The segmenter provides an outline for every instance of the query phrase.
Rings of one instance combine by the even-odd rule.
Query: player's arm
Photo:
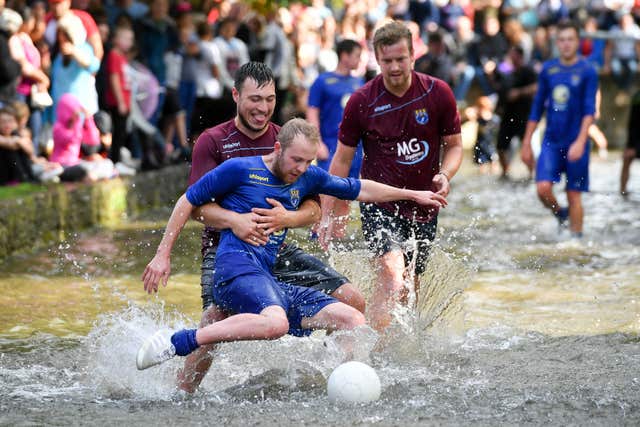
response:
[[[319,241],[321,245],[326,248],[333,234],[334,208],[336,202],[336,198],[328,195],[321,195],[321,209],[322,211],[320,225],[318,232]],[[329,173],[334,176],[343,177],[347,177],[356,151],[356,147],[347,146],[339,140],[336,151],[329,167]]]
[[[313,224],[319,220],[320,216],[320,207],[318,203],[315,199],[305,199],[300,206],[298,210],[287,210],[279,201],[267,197],[266,201],[273,206],[271,209],[259,208],[253,208],[252,213],[257,214],[256,221],[263,236],[267,236],[275,232],[288,228],[295,228],[308,226]]]
[[[184,193],[179,199],[175,206],[168,222],[162,239],[157,249],[156,254],[146,267],[142,276],[145,291],[149,293],[158,291],[158,284],[162,281],[163,286],[166,286],[170,273],[170,255],[173,247],[184,226],[190,217],[193,210],[193,206]]]
[[[361,184],[359,193],[356,200],[363,202],[372,202],[379,203],[403,200],[409,200],[425,206],[436,208],[445,207],[447,204],[447,200],[443,195],[429,191],[422,191],[399,188],[394,187],[374,181],[364,179],[359,181]]]
[[[545,99],[549,89],[548,88],[545,69],[543,68],[538,79],[538,87],[532,104],[531,111],[526,127],[522,142],[521,155],[522,160],[529,168],[533,167],[534,160],[531,145],[531,140],[534,133],[542,116],[545,105]]]
[[[450,181],[457,172],[462,162],[463,151],[461,134],[446,135],[442,139],[443,156],[440,171],[433,177],[433,182],[438,194],[445,197],[448,196],[450,189]]]
[[[258,227],[254,214],[241,214],[223,208],[212,201],[199,206],[195,207],[192,214],[193,219],[205,225],[219,230],[230,229],[240,239],[249,244],[254,245],[266,244],[268,239]],[[192,157],[193,161],[189,178],[189,184],[193,184],[210,171],[215,169],[222,164],[220,153],[212,147],[218,147],[213,138],[208,132],[203,132],[198,138],[193,150]]]
[[[597,72],[593,69],[586,73],[584,98],[583,100],[583,110],[585,114],[582,119],[580,130],[576,139],[571,145],[567,154],[568,160],[571,161],[575,161],[581,158],[584,153],[587,144],[589,128],[594,122],[594,118],[596,109],[598,82]]]

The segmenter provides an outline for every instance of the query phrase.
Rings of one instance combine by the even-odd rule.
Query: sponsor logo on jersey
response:
[[[338,82],[338,79],[335,77],[330,77],[325,80],[326,84],[334,84]]]
[[[238,147],[242,144],[238,141],[236,142],[223,145],[223,149],[229,149]]]
[[[555,87],[552,92],[553,108],[559,111],[563,111],[566,110],[569,100],[570,92],[569,88],[565,85],[560,84]]]
[[[425,108],[422,109],[418,109],[414,111],[414,115],[417,123],[421,125],[422,125],[426,124],[429,120],[429,116]]]
[[[384,104],[386,105],[379,106],[374,109],[374,112],[377,113],[391,109],[391,105],[390,103],[388,104]]]
[[[297,208],[300,201],[300,197],[299,190],[297,189],[291,189],[290,192],[290,200],[293,206]]]
[[[250,173],[249,175],[249,179],[258,180],[256,181],[263,182],[267,182],[269,181],[269,177],[260,176],[260,175],[254,173]]]
[[[398,155],[397,163],[405,165],[410,165],[418,163],[427,157],[429,152],[429,146],[427,141],[419,140],[416,138],[409,139],[411,140],[397,143],[397,157]]]

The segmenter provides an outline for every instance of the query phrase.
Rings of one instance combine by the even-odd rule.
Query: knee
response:
[[[345,328],[348,329],[354,329],[360,326],[362,326],[366,324],[366,320],[364,314],[361,312],[354,309],[350,315],[345,323]]]
[[[272,317],[268,318],[265,318],[266,323],[265,326],[265,331],[266,333],[264,338],[268,340],[274,340],[280,338],[288,333],[289,327],[289,323],[286,317]]]
[[[549,198],[552,194],[551,190],[553,185],[549,182],[541,182],[537,184],[537,193],[540,198],[544,199]]]
[[[365,299],[363,295],[357,287],[350,283],[345,283],[333,292],[332,296],[342,302],[354,308],[363,314],[365,311],[366,303]]]
[[[335,319],[335,323],[334,327],[337,329],[346,330],[350,330],[366,324],[366,320],[364,316],[361,312],[357,310],[352,307],[347,306],[343,306],[339,313]]]
[[[576,191],[568,191],[567,194],[567,198],[570,205],[577,205],[581,204],[581,193]]]

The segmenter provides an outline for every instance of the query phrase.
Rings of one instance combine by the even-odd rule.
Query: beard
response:
[[[266,128],[268,126],[269,120],[268,120],[262,128],[257,128],[249,124],[249,123],[245,118],[243,115],[238,112],[237,117],[238,115],[239,120],[243,126],[253,132],[259,132]]]

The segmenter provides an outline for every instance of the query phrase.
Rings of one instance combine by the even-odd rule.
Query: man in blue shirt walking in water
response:
[[[338,136],[338,131],[346,104],[350,96],[364,84],[364,78],[356,77],[350,73],[358,68],[362,49],[359,43],[350,39],[346,39],[339,42],[336,46],[336,51],[338,58],[338,64],[334,71],[322,73],[314,82],[309,91],[308,104],[306,116],[308,121],[319,129],[321,137],[317,158],[317,166],[327,171],[337,148]],[[349,211],[349,201],[339,201],[334,208],[334,215],[339,219],[333,229],[333,237],[341,238],[345,236],[346,221]],[[348,176],[355,178],[359,178],[363,155],[361,144],[356,151]]]
[[[534,161],[531,146],[531,138],[546,108],[547,124],[536,168],[537,194],[544,205],[553,212],[561,226],[569,219],[571,235],[577,238],[582,237],[584,215],[581,197],[581,193],[589,190],[589,161],[588,130],[594,119],[598,78],[595,68],[585,59],[578,57],[577,52],[579,44],[579,29],[574,23],[562,22],[558,25],[556,42],[560,57],[545,62],[539,77],[538,89],[533,104],[523,141],[521,156],[524,163],[532,168]],[[568,207],[560,207],[552,191],[553,183],[559,182],[562,173],[566,173],[566,187]]]
[[[286,236],[287,229],[271,234],[266,245],[254,246],[242,241],[229,230],[223,230],[217,252],[213,295],[218,305],[234,315],[199,329],[185,329],[175,332],[162,330],[147,339],[138,351],[136,362],[138,369],[145,369],[165,361],[177,355],[186,356],[202,345],[231,341],[276,339],[288,333],[297,336],[308,335],[313,329],[342,330],[353,329],[365,323],[364,315],[356,309],[316,290],[278,282],[272,273],[278,251]],[[396,188],[372,181],[336,177],[310,164],[316,157],[319,135],[317,129],[302,119],[294,119],[283,125],[271,155],[230,159],[202,177],[177,202],[156,255],[146,268],[143,277],[145,291],[157,291],[161,272],[168,269],[156,267],[170,265],[170,252],[182,229],[196,207],[215,200],[221,207],[241,213],[250,212],[253,207],[268,208],[267,198],[277,200],[288,210],[295,210],[306,196],[317,194],[328,194],[339,198],[371,202],[409,200],[428,208],[437,209],[447,205],[445,197],[437,193]]]

